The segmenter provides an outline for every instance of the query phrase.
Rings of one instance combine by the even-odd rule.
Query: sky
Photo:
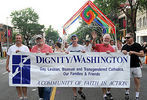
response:
[[[35,10],[35,11],[39,16],[39,24],[45,25],[45,26],[47,29],[49,25],[53,25],[51,26],[60,33],[61,36],[62,34],[63,26],[79,9],[89,0],[1,0],[0,3],[1,3],[0,10],[1,14],[0,15],[0,23],[2,24],[6,24],[11,25],[11,20],[10,16],[11,12],[24,9],[30,7]],[[95,0],[90,0],[93,1]]]

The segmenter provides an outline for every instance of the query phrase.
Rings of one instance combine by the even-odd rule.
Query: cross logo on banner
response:
[[[30,66],[31,62],[29,56],[27,55],[13,55],[12,58],[12,72],[13,76],[12,81],[13,84],[30,84]]]

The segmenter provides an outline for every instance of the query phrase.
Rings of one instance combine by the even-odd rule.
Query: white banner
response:
[[[56,53],[47,55],[39,53],[15,53],[10,57],[10,61],[9,66],[11,71],[9,74],[9,85],[12,86],[17,86],[38,87],[105,87],[122,88],[126,88],[130,87],[130,56],[122,54],[123,53],[109,53],[111,54],[104,53],[94,52],[88,53],[72,53],[68,54],[62,53]]]

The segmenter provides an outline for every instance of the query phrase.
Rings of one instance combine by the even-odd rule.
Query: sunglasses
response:
[[[76,40],[76,37],[73,37],[72,40]]]
[[[125,39],[130,39],[132,37],[125,37]]]

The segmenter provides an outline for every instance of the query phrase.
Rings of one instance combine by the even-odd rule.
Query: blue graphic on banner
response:
[[[30,66],[31,62],[29,57],[26,55],[13,55],[12,58],[12,72],[13,76],[12,81],[13,84],[30,84]]]

